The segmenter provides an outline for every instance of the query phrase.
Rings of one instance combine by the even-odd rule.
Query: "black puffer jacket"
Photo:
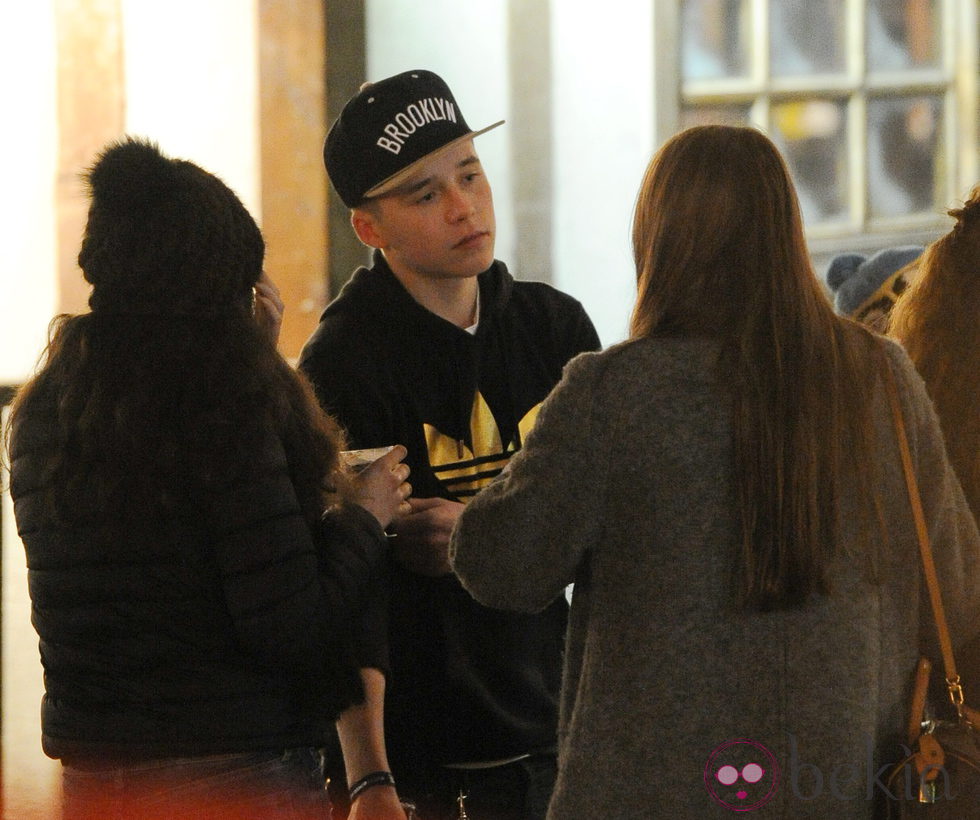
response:
[[[51,408],[34,403],[13,428],[11,442],[11,486],[18,529],[26,547],[33,622],[39,635],[46,690],[42,710],[43,749],[50,757],[94,759],[197,755],[322,744],[337,712],[362,698],[357,665],[383,665],[383,624],[365,636],[363,626],[385,608],[376,604],[369,619],[364,615],[385,559],[385,538],[375,518],[358,506],[331,512],[322,533],[313,534],[300,511],[280,441],[272,437],[257,451],[249,477],[229,477],[207,501],[186,499],[184,512],[139,519],[128,509],[105,510],[97,520],[52,521],[41,504],[44,456],[54,444]]]

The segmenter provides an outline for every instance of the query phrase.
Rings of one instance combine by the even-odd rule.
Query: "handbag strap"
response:
[[[899,395],[890,363],[886,363],[885,377],[911,508],[915,522],[925,580],[928,590],[944,663],[946,682],[952,702],[960,714],[964,699],[960,679],[956,670],[950,635],[943,605],[931,546],[911,457]]]

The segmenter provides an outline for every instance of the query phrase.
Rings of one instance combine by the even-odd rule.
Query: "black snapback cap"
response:
[[[472,138],[503,124],[503,120],[476,131],[469,128],[448,86],[442,78],[428,70],[411,70],[364,86],[346,105],[330,129],[324,145],[324,159],[329,178],[344,204],[354,208],[364,199],[390,192],[411,174],[416,163],[463,140]]]

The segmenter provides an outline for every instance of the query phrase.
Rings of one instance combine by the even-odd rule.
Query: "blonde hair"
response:
[[[980,396],[980,262],[980,185],[976,185],[962,207],[947,212],[957,221],[951,231],[927,247],[920,261],[918,276],[891,312],[888,333],[903,344],[922,377],[939,416],[950,459],[962,485],[974,516],[980,519]]]

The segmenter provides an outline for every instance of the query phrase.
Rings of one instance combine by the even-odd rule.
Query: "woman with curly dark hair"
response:
[[[975,517],[980,518],[980,384],[977,375],[980,371],[980,185],[976,185],[963,206],[949,211],[956,223],[948,233],[928,246],[920,262],[918,278],[898,302],[892,313],[888,333],[902,343],[923,379],[938,413],[950,459]]]
[[[258,227],[236,196],[222,181],[190,162],[168,158],[147,141],[128,139],[109,145],[86,176],[92,200],[78,263],[91,287],[90,312],[56,318],[43,366],[15,399],[9,429],[11,485],[16,521],[27,552],[32,612],[45,672],[42,729],[44,751],[64,764],[65,813],[71,817],[327,817],[318,753],[338,716],[341,740],[361,767],[388,768],[374,738],[357,736],[359,705],[387,663],[379,579],[386,561],[385,527],[410,494],[403,448],[397,447],[354,479],[340,465],[341,431],[320,409],[307,383],[276,353],[276,291],[262,271],[264,244]]]

